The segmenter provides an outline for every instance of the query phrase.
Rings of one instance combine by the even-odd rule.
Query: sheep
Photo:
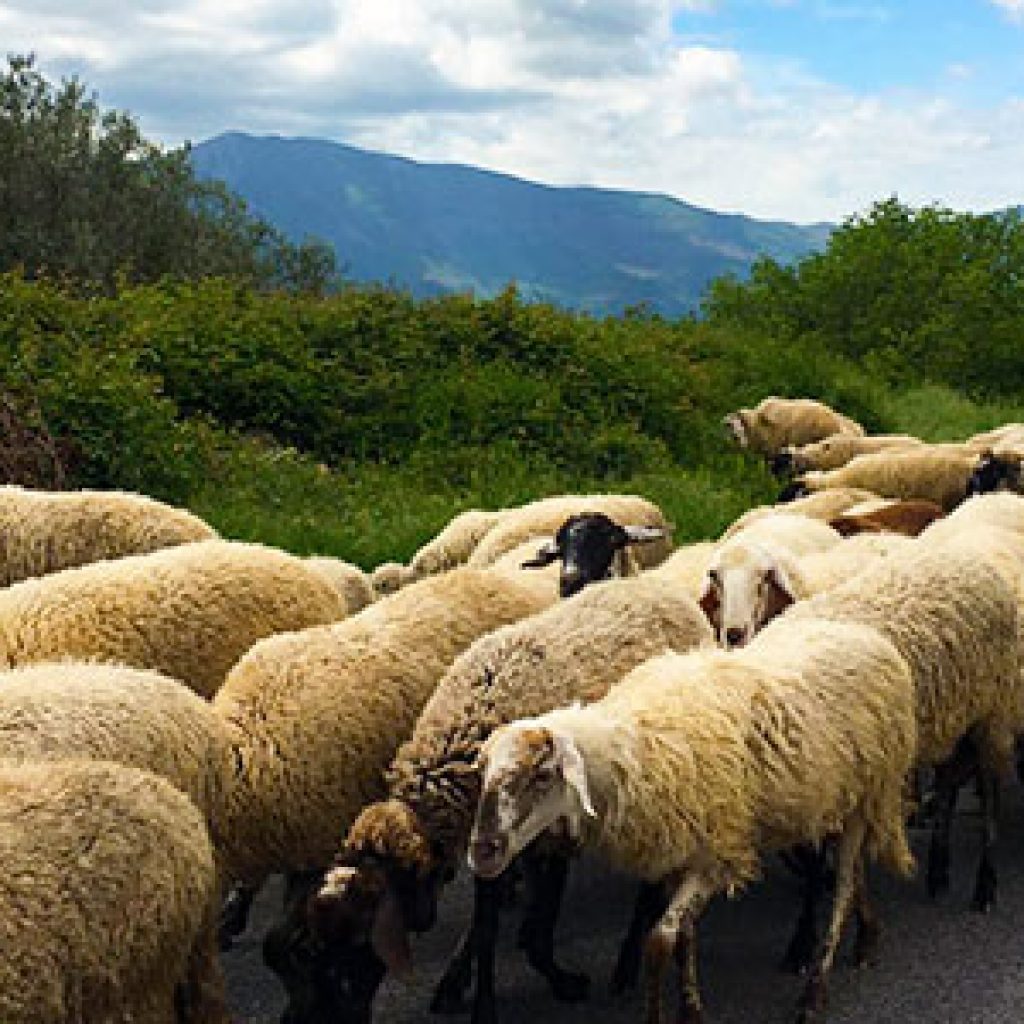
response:
[[[771,471],[776,475],[791,473],[800,474],[814,470],[826,470],[839,468],[856,456],[894,450],[902,450],[922,446],[925,442],[911,435],[871,435],[863,436],[847,433],[838,433],[814,442],[800,446],[790,446],[784,449],[770,461]]]
[[[668,541],[665,528],[638,525],[622,526],[603,513],[590,512],[570,516],[558,529],[553,539],[546,539],[533,558],[522,563],[522,568],[544,568],[559,561],[559,595],[564,598],[570,597],[597,580],[636,575],[642,567],[638,546],[662,545]]]
[[[985,432],[974,435],[965,442],[972,447],[983,450],[999,446],[1014,446],[1019,447],[1024,445],[1024,423],[1009,423]]]
[[[996,492],[970,497],[944,518],[929,525],[921,536],[930,539],[952,536],[970,529],[986,530],[995,527],[1024,535],[1024,497],[1010,492]]]
[[[810,494],[781,504],[761,506],[750,509],[733,522],[721,535],[720,540],[725,540],[744,529],[756,520],[776,515],[799,515],[809,518],[828,521],[849,508],[879,498],[874,493],[860,488],[836,487]]]
[[[1006,450],[996,452],[990,448],[981,452],[973,472],[968,482],[967,492],[968,496],[1004,491],[1022,492],[1022,453]]]
[[[661,565],[648,571],[651,576],[672,581],[686,593],[699,600],[707,567],[717,546],[714,541],[699,541],[677,548]]]
[[[913,674],[918,734],[917,764],[937,766],[942,789],[951,790],[963,776],[978,768],[983,808],[983,840],[972,905],[986,911],[995,899],[996,877],[992,861],[995,833],[994,807],[998,777],[1010,766],[1014,735],[1019,727],[1022,689],[1018,634],[1020,627],[1018,601],[1011,586],[992,567],[991,562],[947,544],[933,545],[918,538],[905,556],[885,558],[868,566],[853,579],[790,607],[784,618],[787,622],[823,618],[872,626],[888,638],[907,661]],[[933,831],[927,885],[933,896],[948,887],[948,813]]]
[[[782,501],[836,487],[860,487],[870,490],[883,497],[930,500],[948,512],[967,496],[968,483],[978,462],[978,456],[953,452],[937,452],[926,449],[903,451],[858,456],[839,469],[805,474],[786,487],[778,498]]]
[[[420,578],[410,567],[401,563],[390,561],[378,565],[369,574],[371,586],[377,598],[384,597],[394,594],[404,587]]]
[[[864,435],[864,429],[859,424],[822,403],[811,399],[789,399],[772,396],[764,399],[754,408],[742,408],[724,417],[723,425],[729,435],[740,447],[770,459],[788,446],[799,446],[818,441],[835,434]]]
[[[51,763],[0,760],[0,858],[3,864],[0,900],[0,1019],[6,1024],[185,1024],[227,1024],[222,983],[213,942],[216,881],[213,853],[202,816],[185,795],[154,774],[101,761],[73,760]]]
[[[788,577],[793,584],[794,600],[802,600],[851,579],[880,558],[900,557],[914,550],[913,538],[899,534],[875,533],[865,533],[853,536],[826,551],[805,555],[798,559],[795,569],[791,566],[786,566]]]
[[[596,583],[570,600],[479,639],[453,663],[419,717],[411,738],[401,746],[388,771],[389,799],[364,809],[351,827],[343,849],[314,902],[314,924],[323,944],[318,956],[336,963],[333,971],[292,962],[289,970],[320,979],[362,958],[358,948],[373,941],[392,970],[403,960],[404,937],[416,906],[434,904],[439,879],[454,870],[469,835],[479,782],[473,764],[481,744],[496,726],[527,714],[536,714],[572,700],[597,698],[640,661],[669,647],[679,650],[713,642],[711,632],[695,602],[670,582],[648,575]],[[528,869],[548,882],[527,928],[529,961],[548,979],[559,998],[580,997],[586,980],[556,967],[550,943],[565,875],[549,860],[545,871],[539,855],[528,861]],[[487,983],[494,953],[493,889],[480,894],[475,921],[491,919],[490,928],[477,925],[439,987],[434,1007],[451,1009],[460,1004],[474,955],[482,966],[473,1019],[488,1019],[493,1012],[493,987]],[[317,1001],[316,1019],[332,1019],[337,990],[296,992],[296,1000]],[[371,919],[383,919],[401,902],[404,913],[396,928],[377,927]],[[350,917],[357,907],[360,919],[372,915],[365,930],[354,929]],[[291,946],[308,950],[309,944],[286,940]],[[370,999],[373,992],[356,985]]]
[[[701,588],[699,602],[720,641],[726,647],[741,646],[750,640],[758,628],[804,594],[798,577],[787,564],[800,555],[828,550],[841,542],[840,534],[823,523],[802,516],[773,516],[758,520],[720,544],[709,559]]]
[[[914,756],[915,725],[910,671],[903,657],[875,629],[842,623],[803,620],[796,629],[783,617],[740,652],[705,651],[662,655],[641,664],[599,702],[557,710],[498,728],[485,743],[480,757],[483,785],[467,857],[478,877],[495,878],[528,842],[557,821],[621,869],[670,888],[670,903],[646,941],[647,1022],[660,1022],[663,970],[673,953],[680,968],[682,1004],[678,1020],[703,1019],[696,970],[695,926],[705,905],[715,893],[734,891],[758,877],[760,854],[838,835],[837,891],[830,928],[803,992],[799,1020],[807,1022],[822,1018],[828,972],[844,925],[854,903],[859,921],[858,961],[869,959],[879,928],[868,902],[862,860],[869,854],[904,875],[914,866],[903,824],[902,782]]]
[[[86,758],[111,761],[161,775],[186,794],[203,814],[215,845],[223,841],[228,786],[231,780],[232,759],[227,733],[208,702],[177,681],[152,671],[98,663],[56,662],[36,664],[0,673],[0,757],[51,760]]]
[[[373,602],[377,596],[368,575],[358,566],[334,557],[313,555],[304,558],[307,565],[323,574],[342,595],[348,614],[354,614]]]
[[[230,838],[229,869],[232,879],[252,886],[272,872],[323,869],[335,851],[338,831],[345,830],[363,805],[382,796],[382,773],[450,662],[481,634],[547,607],[556,595],[526,578],[521,583],[484,571],[460,568],[421,581],[341,622],[277,635],[254,644],[229,672],[212,705],[227,729],[237,766],[231,791],[225,832]]]
[[[639,496],[608,494],[566,495],[545,498],[517,508],[506,510],[498,523],[483,538],[466,564],[482,569],[524,541],[533,537],[553,535],[571,516],[600,513],[623,526],[647,527],[662,531],[661,538],[645,545],[636,553],[640,568],[650,568],[660,563],[671,552],[671,526],[657,505]]]
[[[211,540],[66,570],[0,590],[0,664],[11,667],[58,658],[111,661],[160,671],[185,683],[205,698],[212,696],[235,661],[258,639],[271,634],[344,618],[347,609],[339,593],[321,574],[297,558],[271,548],[228,541]]]
[[[217,537],[212,528],[190,512],[161,503],[142,495],[117,491],[46,492],[29,490],[15,485],[3,485],[0,491],[0,586],[7,586],[25,579],[105,559],[144,553],[182,544]]]
[[[471,508],[454,517],[440,533],[421,547],[410,560],[410,569],[420,577],[448,570],[466,562],[485,535],[499,522],[502,512]]]
[[[558,591],[561,563],[555,559],[548,566],[537,566],[533,564],[536,560],[539,548],[544,548],[554,543],[554,537],[540,537],[525,541],[497,559],[487,568],[489,572],[508,575],[519,580],[527,573],[535,578],[543,578],[550,587],[552,592],[557,595]]]
[[[867,532],[884,532],[900,534],[913,537],[918,535],[933,522],[943,517],[944,510],[936,503],[917,499],[887,501],[873,508],[864,510],[864,506],[857,506],[830,520],[828,524],[845,538]]]

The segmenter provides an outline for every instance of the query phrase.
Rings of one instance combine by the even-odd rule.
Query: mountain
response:
[[[357,281],[393,282],[419,295],[470,289],[483,296],[493,295],[514,280],[522,296],[599,314],[617,314],[630,305],[645,303],[662,314],[675,316],[695,310],[707,281],[726,272],[744,276],[755,258],[764,254],[786,263],[825,245],[830,225],[801,226],[710,212],[663,195],[594,188],[547,186],[467,166],[423,163],[322,140],[263,137],[228,132],[194,146],[193,163],[199,177],[220,179],[247,200],[253,210],[296,241],[312,234],[332,244],[348,277]]]

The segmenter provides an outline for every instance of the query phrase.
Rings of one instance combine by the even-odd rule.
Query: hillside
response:
[[[670,317],[693,311],[710,279],[729,273],[744,276],[755,258],[763,254],[788,263],[826,244],[828,225],[799,226],[715,213],[660,195],[589,188],[554,188],[466,166],[425,164],[322,140],[258,137],[230,132],[194,146],[193,163],[199,177],[220,178],[247,200],[253,209],[295,241],[312,234],[332,244],[350,279],[395,283],[420,296],[470,289],[487,298],[515,280],[521,296],[600,314],[615,314],[641,302]]]

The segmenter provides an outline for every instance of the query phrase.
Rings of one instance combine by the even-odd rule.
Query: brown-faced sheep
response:
[[[493,879],[528,842],[557,821],[621,869],[668,887],[671,902],[647,941],[647,1021],[659,1022],[663,973],[673,955],[681,970],[681,1020],[701,1020],[702,1006],[696,972],[696,924],[710,897],[744,886],[758,876],[760,854],[837,836],[837,893],[829,934],[814,964],[802,998],[801,1021],[818,1021],[823,1010],[827,977],[846,918],[855,905],[861,928],[858,955],[867,956],[878,928],[867,900],[862,859],[872,855],[903,874],[913,866],[903,827],[903,780],[913,761],[915,729],[911,676],[904,658],[874,629],[827,621],[803,621],[797,630],[781,618],[739,653],[710,651],[664,655],[645,662],[595,704],[558,710],[508,725],[491,734],[482,751],[483,788],[469,849],[470,864],[478,875]]]
[[[319,954],[343,964],[362,961],[358,947],[374,942],[390,966],[398,963],[415,907],[434,903],[438,881],[456,868],[469,836],[479,785],[475,762],[482,743],[501,724],[566,703],[597,698],[641,661],[668,648],[683,650],[712,642],[711,632],[695,602],[669,581],[649,575],[594,584],[570,600],[481,638],[454,662],[420,716],[411,739],[402,745],[388,772],[389,799],[364,809],[350,830],[343,849],[316,902],[316,919],[327,947]],[[528,928],[528,957],[564,999],[581,993],[581,979],[556,967],[550,943],[565,870],[538,895]],[[476,928],[437,992],[436,1005],[450,1007],[460,1002],[474,960],[493,963],[493,932]],[[299,993],[291,986],[295,999],[318,1004],[318,1016],[345,1010],[333,1005],[338,990]],[[493,1012],[493,988],[482,982],[477,989],[477,1016]],[[477,919],[486,919],[495,894],[478,895]],[[403,911],[396,927],[378,927],[373,923],[394,914],[397,905]],[[368,915],[366,931],[352,927],[353,916]],[[304,975],[323,978],[330,974],[301,964]],[[370,998],[373,988],[353,986]]]
[[[940,506],[933,502],[916,499],[890,501],[866,511],[849,510],[829,521],[829,526],[845,537],[866,533],[892,533],[915,537],[933,522],[943,517],[944,511]]]

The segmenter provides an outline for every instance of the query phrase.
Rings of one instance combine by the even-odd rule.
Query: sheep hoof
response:
[[[820,975],[815,974],[808,982],[801,999],[796,1018],[796,1024],[820,1024],[824,1021],[827,1004],[827,991],[826,986]]]
[[[982,870],[979,874],[972,900],[972,909],[977,912],[986,914],[991,912],[995,905],[996,887],[996,881],[994,872]]]
[[[781,961],[781,969],[788,973],[802,975],[806,974],[811,965],[817,944],[815,931],[801,928],[795,933]]]
[[[701,1007],[685,1000],[680,1006],[679,1012],[677,1016],[677,1024],[703,1024],[704,1017],[703,1012]]]

